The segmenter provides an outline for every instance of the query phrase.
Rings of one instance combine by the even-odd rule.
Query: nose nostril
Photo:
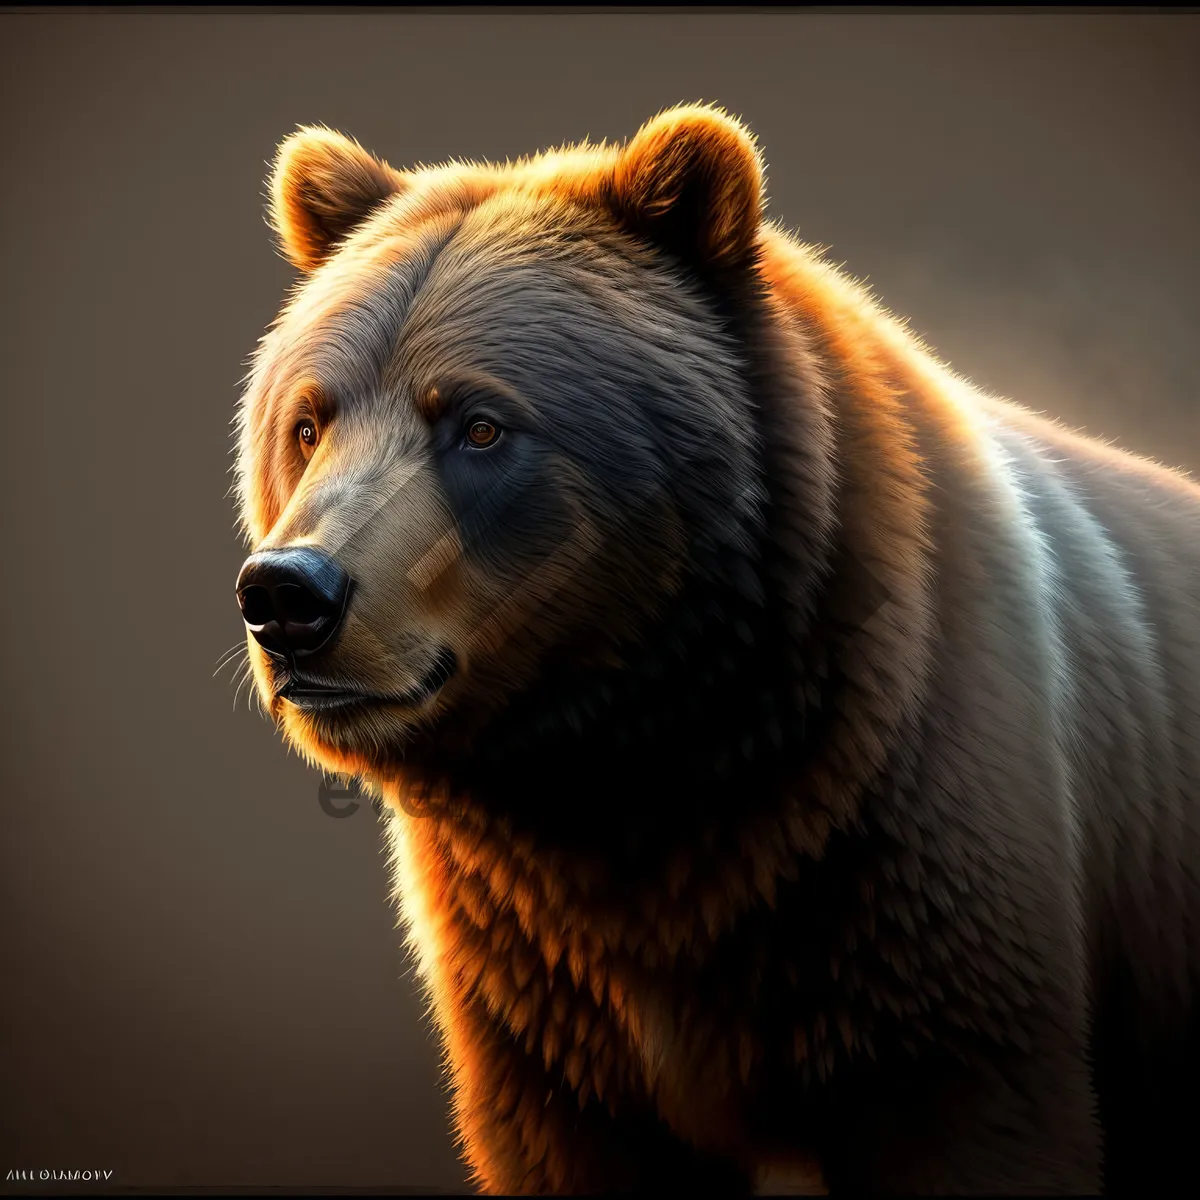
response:
[[[283,584],[276,588],[276,600],[280,616],[283,620],[300,625],[313,624],[328,614],[329,606],[312,592],[303,586],[294,584]]]
[[[274,619],[275,615],[270,595],[265,587],[257,586],[248,586],[239,595],[241,611],[247,624],[259,626],[266,624]]]
[[[347,605],[353,581],[332,557],[311,547],[286,547],[256,553],[246,560],[238,577],[236,592],[241,612],[255,639],[271,654],[290,656],[310,655],[320,650],[336,633]]]

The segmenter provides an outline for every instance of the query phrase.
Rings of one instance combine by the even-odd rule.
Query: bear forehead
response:
[[[583,340],[599,299],[611,325],[644,326],[646,302],[657,292],[679,317],[692,307],[656,257],[621,231],[581,185],[596,186],[596,168],[589,154],[547,156],[524,164],[429,168],[415,172],[411,186],[381,207],[314,273],[302,281],[260,347],[258,378],[246,400],[252,405],[319,384],[348,398],[398,384],[402,366],[431,376],[456,364],[439,360],[471,355],[477,367],[514,349],[513,334],[535,338],[569,326]],[[578,177],[582,189],[559,186]]]

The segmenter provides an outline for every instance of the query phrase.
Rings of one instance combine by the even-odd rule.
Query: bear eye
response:
[[[311,418],[304,418],[296,425],[296,435],[299,441],[301,452],[306,461],[310,459],[320,440],[320,434],[316,422]]]
[[[484,417],[479,417],[470,422],[467,428],[466,436],[468,444],[476,448],[485,448],[493,444],[500,435],[500,429],[493,421]]]

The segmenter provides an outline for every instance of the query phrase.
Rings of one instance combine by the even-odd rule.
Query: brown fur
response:
[[[1163,990],[1121,1017],[1168,1039],[1193,1019],[1200,777],[1200,620],[1196,615],[1200,489],[1187,477],[1082,438],[959,381],[857,285],[763,218],[762,164],[745,130],[716,110],[684,107],[655,118],[626,147],[580,146],[517,162],[396,171],[328,131],[303,131],[283,145],[273,182],[274,215],[287,253],[308,275],[261,350],[243,411],[240,476],[247,537],[256,549],[308,539],[337,554],[361,585],[329,672],[373,686],[412,684],[436,640],[454,645],[464,669],[421,711],[376,710],[342,723],[300,712],[278,698],[272,666],[251,646],[263,703],[290,740],[323,768],[365,775],[387,798],[397,896],[446,1052],[457,1132],[476,1181],[487,1192],[565,1192],[643,1186],[1079,1192],[1100,1188],[1102,1136],[1087,1048],[1116,962]],[[753,331],[748,383],[769,458],[764,473],[772,553],[763,584],[776,599],[793,711],[822,719],[777,791],[753,803],[731,775],[725,808],[699,811],[646,850],[630,850],[630,883],[618,879],[622,839],[580,845],[450,787],[423,755],[424,738],[459,759],[555,653],[613,665],[684,584],[688,522],[670,488],[649,489],[634,545],[614,537],[565,457],[546,468],[579,517],[557,551],[520,580],[483,568],[467,552],[423,443],[448,401],[445,380],[471,379],[536,409],[505,356],[538,377],[539,346],[588,346],[576,369],[605,373],[606,321],[636,340],[645,369],[714,379],[712,405],[739,403],[737,356],[702,296],[723,295]],[[972,1066],[966,1081],[937,1064],[894,1103],[886,1082],[931,1059],[933,1045]],[[303,405],[335,430],[305,465],[288,438]],[[868,577],[888,599],[863,621],[849,618]],[[617,798],[591,820],[634,827]],[[731,463],[754,456],[735,429],[731,421]],[[821,978],[792,944],[809,936]],[[676,263],[703,280],[694,299]]]

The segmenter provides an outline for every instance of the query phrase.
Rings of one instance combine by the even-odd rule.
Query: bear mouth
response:
[[[294,674],[276,693],[277,697],[305,711],[321,712],[384,705],[415,707],[423,704],[439,692],[457,671],[457,658],[451,650],[444,648],[437,653],[433,664],[415,687],[400,693],[373,693],[345,687],[320,684]]]

